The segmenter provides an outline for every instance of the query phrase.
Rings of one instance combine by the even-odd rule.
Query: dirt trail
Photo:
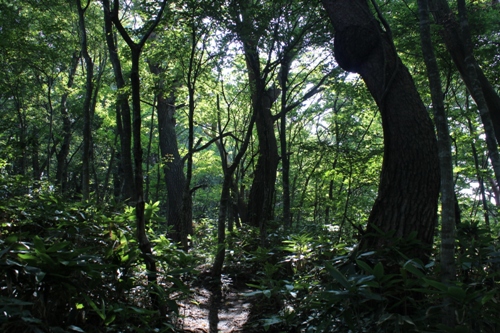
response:
[[[243,295],[248,290],[234,289],[231,285],[223,284],[222,300],[218,312],[219,323],[218,321],[218,332],[222,333],[243,332],[243,328],[249,317],[251,305],[251,299]],[[180,317],[178,327],[185,332],[201,333],[202,332],[209,333],[209,312],[211,300],[211,291],[204,287],[200,287],[192,288],[192,293],[189,298],[180,303],[180,309],[179,313]]]

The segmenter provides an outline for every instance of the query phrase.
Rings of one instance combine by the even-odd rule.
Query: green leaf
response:
[[[31,302],[27,302],[13,298],[0,297],[0,305],[4,305],[2,306],[9,305],[14,305],[25,306],[31,305],[35,304]]]
[[[41,253],[45,253],[46,252],[46,248],[44,242],[39,236],[35,236],[33,240],[34,244],[35,250],[41,252]]]
[[[282,322],[283,320],[277,316],[273,316],[270,318],[263,319],[263,324],[266,331],[268,330],[271,325],[274,325]]]
[[[243,293],[241,295],[245,297],[251,297],[262,294],[264,292],[260,290],[256,290],[258,291],[255,291]]]
[[[77,326],[73,325],[70,325],[69,327],[68,325],[68,329],[72,331],[84,333],[86,332],[81,328]]]
[[[452,297],[460,301],[461,301],[465,300],[466,296],[466,291],[463,289],[459,287],[454,286],[450,286],[448,289],[448,294]]]
[[[56,252],[61,250],[67,247],[72,243],[66,241],[64,242],[60,242],[53,245],[47,249],[47,252],[50,253]]]
[[[344,288],[349,289],[351,288],[351,285],[341,272],[336,269],[333,265],[328,262],[325,265],[325,267],[332,277],[344,287]]]
[[[102,320],[105,320],[106,316],[104,306],[104,302],[102,312],[91,298],[86,295],[84,295],[84,297],[87,302],[91,307],[99,316]]]
[[[486,294],[481,300],[481,304],[484,305],[490,301],[494,297],[494,293],[492,292],[490,292]]]
[[[381,262],[380,262],[376,264],[373,271],[373,275],[374,275],[376,279],[381,279],[383,277],[384,273],[384,268]]]
[[[440,282],[433,280],[424,278],[423,280],[429,285],[443,292],[448,292],[448,286]]]
[[[411,261],[407,261],[404,265],[403,268],[407,271],[419,278],[423,278],[425,276],[423,272],[414,266],[414,265]]]
[[[104,322],[104,323],[106,326],[110,324],[116,319],[116,315],[115,314],[111,314],[113,315],[107,317]]]
[[[356,260],[357,265],[367,272],[369,274],[373,274],[373,270],[368,264],[361,260]]]

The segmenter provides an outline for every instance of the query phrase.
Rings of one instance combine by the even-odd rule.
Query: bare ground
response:
[[[246,289],[236,288],[232,285],[230,280],[223,280],[221,296],[220,300],[214,297],[214,293],[204,286],[196,287],[192,289],[192,293],[189,298],[180,303],[179,320],[178,327],[185,332],[201,333],[202,332],[210,333],[210,323],[209,319],[211,316],[210,310],[212,304],[212,311],[218,307],[218,323],[217,328],[219,333],[243,332],[243,329],[249,317],[251,306],[251,299],[243,294],[251,290]],[[216,306],[214,307],[214,299],[216,299]]]

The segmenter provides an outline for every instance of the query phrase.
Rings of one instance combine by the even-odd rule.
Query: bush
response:
[[[169,259],[162,262],[162,286],[153,286],[153,290],[149,290],[147,277],[135,239],[133,209],[102,206],[92,203],[71,202],[58,196],[45,184],[28,184],[2,178],[3,202],[0,212],[2,231],[0,242],[0,332],[128,332],[173,331],[177,308],[174,297],[181,297],[186,290],[179,277],[189,270],[190,258],[164,238],[153,236],[158,258]],[[149,292],[155,292],[159,297],[161,305],[168,308],[168,318],[160,318],[159,313],[151,307]],[[12,186],[23,187],[23,190],[15,190]]]

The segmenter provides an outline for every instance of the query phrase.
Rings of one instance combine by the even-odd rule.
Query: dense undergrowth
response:
[[[169,332],[174,330],[177,311],[176,299],[181,297],[189,291],[181,280],[189,275],[194,265],[193,258],[176,248],[166,237],[152,232],[155,221],[154,205],[149,206],[148,213],[155,256],[159,264],[161,287],[147,285],[147,274],[135,238],[133,209],[64,199],[55,193],[50,185],[42,182],[28,183],[19,178],[10,180],[3,178],[0,190],[1,203],[0,272],[0,332]],[[167,318],[160,318],[157,311],[152,310],[149,296],[151,292],[157,294],[162,308],[166,309]]]
[[[149,234],[159,268],[159,285],[148,286],[147,275],[135,238],[133,209],[63,198],[57,195],[49,183],[29,183],[20,178],[3,177],[0,181],[0,220],[1,226],[0,249],[0,332],[175,332],[178,315],[177,301],[189,293],[189,284],[198,279],[194,268],[203,264],[209,270],[215,244],[215,222],[208,220],[200,221],[192,241],[192,249],[189,255],[180,250],[166,238],[164,224],[156,215],[157,205],[148,205]],[[426,263],[404,256],[404,248],[419,245],[411,240],[394,243],[394,247],[375,252],[361,252],[335,241],[335,228],[315,227],[292,233],[270,232],[268,247],[260,247],[258,234],[252,228],[229,233],[225,273],[233,282],[252,290],[241,297],[251,297],[253,306],[251,315],[245,329],[250,332],[500,332],[499,243],[491,230],[473,223],[463,223],[459,226],[457,244],[457,281],[447,285],[439,281],[439,262],[436,248],[430,262]],[[452,328],[441,326],[442,298],[450,298],[455,308],[457,327]],[[159,298],[163,316],[153,309],[149,299],[152,292]]]
[[[441,283],[438,250],[434,249],[435,254],[427,264],[417,259],[407,258],[401,249],[419,245],[416,241],[409,239],[403,241],[394,239],[394,247],[374,252],[360,252],[344,245],[328,243],[329,237],[304,234],[291,235],[282,241],[283,245],[269,252],[273,255],[281,251],[279,264],[271,264],[262,260],[260,276],[253,286],[258,289],[248,294],[261,297],[256,303],[260,309],[260,319],[252,325],[273,332],[500,332],[500,252],[498,248],[498,238],[494,237],[489,229],[473,223],[464,223],[458,227],[457,252],[457,280],[451,283]],[[442,325],[443,298],[452,301],[455,312],[456,326],[452,328]]]

